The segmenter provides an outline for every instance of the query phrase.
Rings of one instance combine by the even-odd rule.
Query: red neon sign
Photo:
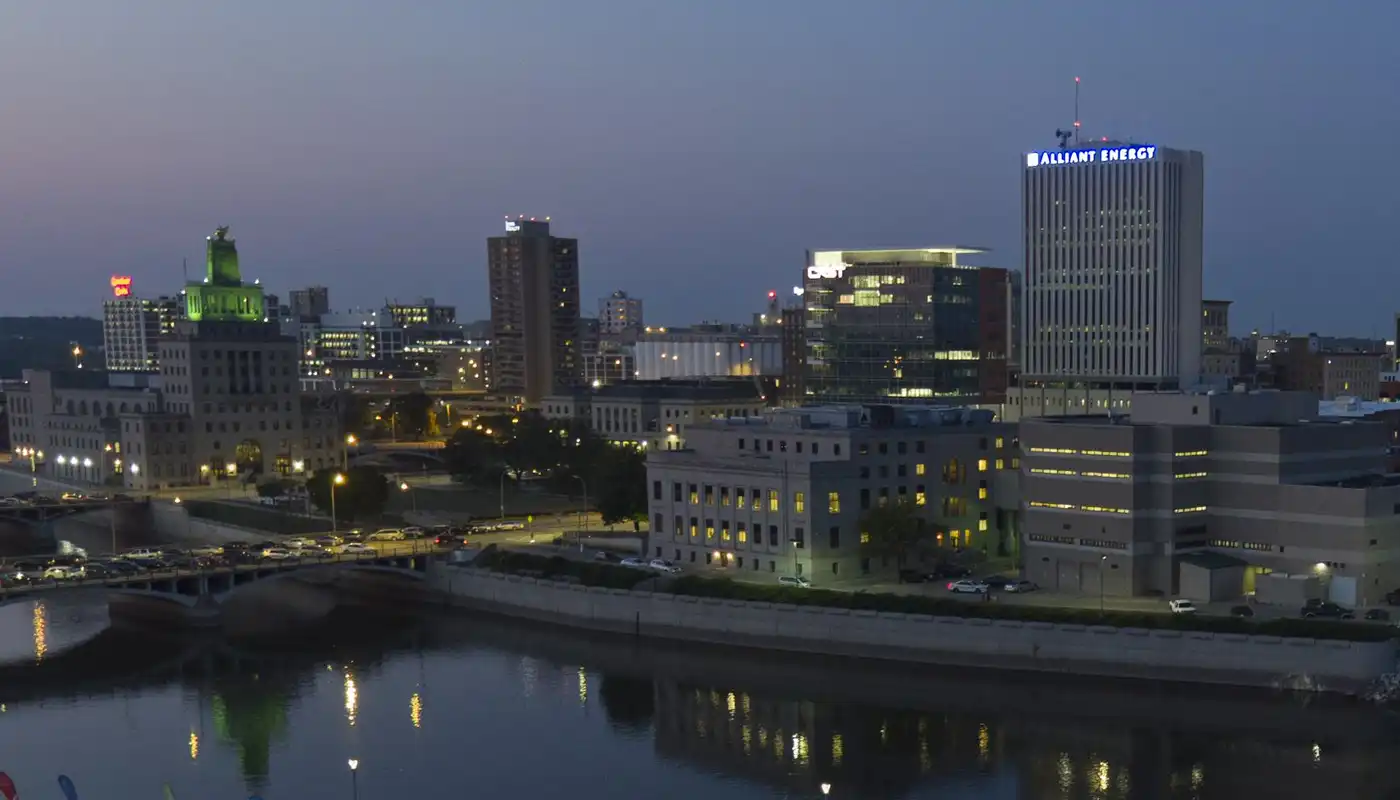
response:
[[[110,279],[110,284],[114,296],[119,298],[131,295],[132,279],[130,276],[125,276],[113,275]]]

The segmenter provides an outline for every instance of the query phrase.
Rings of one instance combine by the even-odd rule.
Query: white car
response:
[[[1197,613],[1197,608],[1191,600],[1187,599],[1175,599],[1168,602],[1172,614],[1193,614]]]
[[[619,563],[620,566],[645,569],[648,568],[648,564],[640,558],[632,557],[623,558]]]
[[[279,547],[265,548],[261,553],[262,559],[275,560],[285,560],[293,557],[293,555],[288,549]]]
[[[778,581],[781,586],[800,588],[811,588],[811,583],[807,578],[799,576],[781,576]]]
[[[136,548],[126,552],[121,555],[122,558],[135,561],[154,560],[161,558],[163,554],[162,550],[157,548]]]
[[[969,593],[986,594],[989,590],[989,585],[979,580],[964,579],[951,582],[947,584],[947,591],[954,593]]]
[[[403,531],[399,529],[381,529],[371,534],[366,538],[371,541],[400,541],[405,539],[405,535]]]
[[[330,547],[328,552],[340,554],[354,555],[373,554],[377,552],[373,547],[359,542],[350,542]]]
[[[84,577],[84,568],[79,565],[54,565],[46,568],[43,573],[43,578],[47,580],[65,580]]]
[[[224,552],[224,547],[214,546],[202,546],[191,548],[188,554],[198,557],[206,557],[222,555]]]
[[[295,537],[285,541],[286,546],[290,548],[303,548],[317,546],[315,540],[309,537]]]
[[[665,559],[658,558],[650,561],[649,567],[660,572],[671,574],[679,574],[681,571],[680,567]]]
[[[409,526],[402,529],[403,538],[408,539],[424,538],[425,533],[424,529],[418,526]]]

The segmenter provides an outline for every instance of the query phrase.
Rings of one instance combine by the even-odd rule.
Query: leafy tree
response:
[[[353,435],[359,438],[366,438],[375,428],[373,411],[366,396],[347,391],[342,391],[337,396],[337,402],[340,413],[342,428],[346,434]]]
[[[500,471],[498,456],[493,442],[482,433],[472,428],[460,428],[445,445],[443,457],[450,473],[459,480],[465,482],[481,482],[494,478]]]
[[[602,517],[604,525],[627,521],[645,521],[648,507],[646,491],[647,481],[645,455],[630,447],[609,447],[608,452],[590,475],[597,481],[590,480],[590,487],[597,494],[593,504]]]
[[[423,392],[417,391],[392,399],[381,416],[387,421],[400,438],[422,440],[426,435],[430,426],[429,417],[434,401]]]
[[[318,470],[307,479],[306,487],[312,503],[325,513],[330,513],[332,504],[331,488],[335,474],[344,474],[345,481],[335,486],[334,504],[337,523],[375,517],[382,513],[387,503],[390,493],[389,480],[375,467],[355,466],[344,472],[336,470]]]
[[[261,497],[275,498],[285,496],[288,491],[288,487],[285,481],[279,480],[274,480],[258,484],[257,489],[257,493]]]
[[[860,523],[862,536],[861,549],[863,557],[894,557],[898,566],[904,566],[908,557],[919,550],[926,544],[925,531],[925,521],[914,504],[906,500],[898,500],[870,508],[862,517]]]

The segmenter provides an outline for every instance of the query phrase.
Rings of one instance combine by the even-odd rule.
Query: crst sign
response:
[[[1109,146],[1087,149],[1040,151],[1026,154],[1026,164],[1027,168],[1074,164],[1097,164],[1154,160],[1158,150],[1157,146],[1137,145],[1125,145],[1123,146]]]

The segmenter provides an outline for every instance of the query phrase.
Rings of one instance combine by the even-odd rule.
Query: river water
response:
[[[100,598],[72,595],[0,606],[0,764],[27,798],[59,797],[56,776],[70,775],[83,798],[158,798],[166,782],[178,798],[497,798],[955,798],[1378,798],[1395,796],[1400,739],[1384,714],[1349,703],[1142,684],[1113,685],[955,671],[909,670],[652,645],[455,612],[343,609],[318,625],[270,640],[170,637],[107,628]]]

